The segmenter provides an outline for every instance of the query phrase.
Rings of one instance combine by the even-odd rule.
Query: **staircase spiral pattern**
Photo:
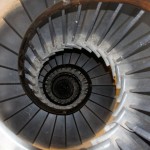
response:
[[[0,29],[0,117],[2,123],[21,139],[26,141],[35,147],[43,150],[50,149],[70,149],[79,150],[83,149],[96,150],[149,150],[150,148],[150,46],[150,8],[146,7],[146,4],[150,6],[150,2],[146,0],[141,5],[136,3],[121,1],[79,0],[18,0],[15,8],[2,18]]]

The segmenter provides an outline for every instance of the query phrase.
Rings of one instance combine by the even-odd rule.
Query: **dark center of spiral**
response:
[[[79,87],[77,81],[72,77],[67,75],[63,75],[58,77],[53,81],[52,86],[52,91],[55,96],[60,99],[65,99],[63,100],[70,98],[73,94],[75,89],[77,89],[79,93]]]

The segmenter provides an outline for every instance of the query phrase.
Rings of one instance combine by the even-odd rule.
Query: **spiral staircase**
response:
[[[150,150],[150,11],[150,2],[147,0],[77,0],[15,0],[7,13],[1,17],[0,30],[0,114],[1,124],[5,127],[12,137],[21,140],[29,150],[36,149],[46,150],[53,149],[84,150],[82,149],[95,150]]]

